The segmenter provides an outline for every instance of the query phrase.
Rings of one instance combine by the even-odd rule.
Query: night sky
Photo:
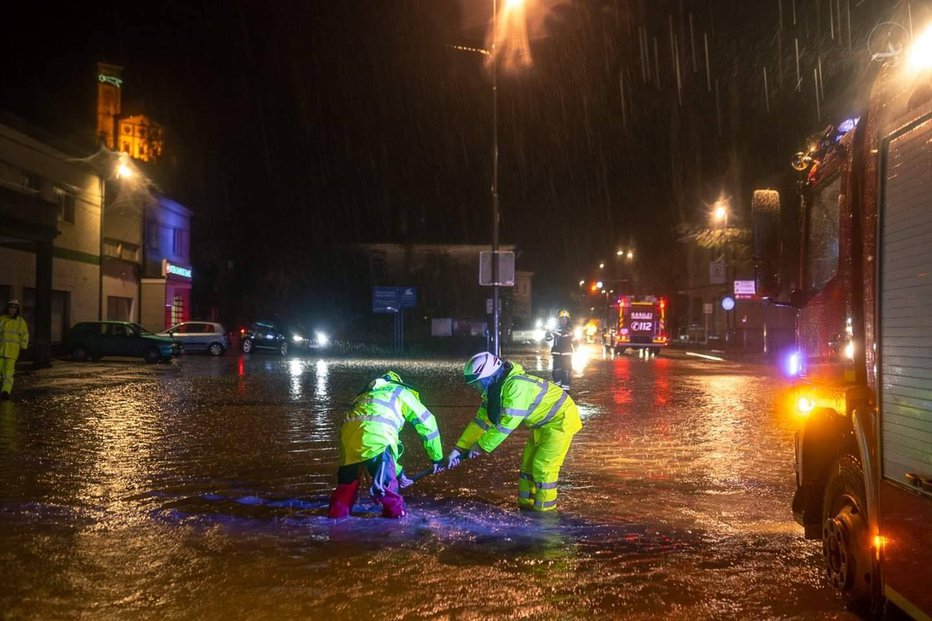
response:
[[[170,194],[195,212],[195,263],[248,265],[263,273],[317,273],[320,251],[335,242],[491,243],[491,87],[484,57],[455,46],[484,47],[491,0],[360,0],[277,2],[231,0],[208,2],[22,4],[2,25],[2,108],[63,135],[93,136],[94,67],[97,60],[124,65],[124,103],[140,102],[145,112],[166,127]],[[528,0],[526,11],[532,65],[499,75],[499,122],[502,241],[520,249],[519,268],[534,271],[537,293],[555,301],[619,247],[635,247],[643,283],[670,294],[681,284],[683,252],[677,225],[706,223],[708,206],[721,194],[732,200],[734,225],[746,225],[751,189],[786,177],[790,158],[814,132],[857,111],[859,89],[869,68],[868,38],[873,26],[884,19],[897,2],[862,0],[671,1],[603,0]]]

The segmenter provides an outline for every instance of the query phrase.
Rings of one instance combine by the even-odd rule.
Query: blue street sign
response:
[[[415,308],[417,299],[417,287],[386,287],[373,287],[372,300],[372,309],[374,313],[396,313],[405,308]]]
[[[400,292],[400,304],[401,308],[415,308],[417,299],[417,287],[403,287],[399,288]]]
[[[373,287],[372,294],[372,309],[374,313],[398,313],[401,307],[400,296],[400,290],[396,287]]]

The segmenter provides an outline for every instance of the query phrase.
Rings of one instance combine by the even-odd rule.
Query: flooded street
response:
[[[382,520],[363,486],[353,518],[334,521],[324,515],[337,464],[338,432],[344,409],[371,378],[391,368],[416,387],[437,417],[446,453],[477,408],[479,394],[463,386],[462,360],[430,361],[357,360],[229,355],[218,358],[185,356],[167,366],[115,361],[82,366],[58,361],[60,381],[41,383],[41,371],[23,380],[16,402],[0,404],[0,617],[5,619],[94,618],[156,618],[483,619],[849,619],[839,600],[822,579],[819,542],[806,541],[792,518],[794,421],[774,409],[781,381],[765,367],[673,357],[595,357],[574,380],[572,392],[584,419],[562,471],[559,513],[536,516],[516,511],[518,464],[527,434],[521,427],[494,454],[420,481],[404,491],[410,515],[399,521]],[[406,472],[418,472],[429,463],[415,433],[407,426],[402,435]],[[549,355],[514,357],[530,371],[549,378]]]

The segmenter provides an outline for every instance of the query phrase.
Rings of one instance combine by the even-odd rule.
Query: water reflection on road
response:
[[[447,450],[477,407],[478,395],[462,386],[462,360],[424,362],[229,355],[220,359],[187,357],[168,367],[134,367],[128,379],[115,383],[81,381],[30,393],[0,410],[0,542],[4,580],[0,608],[8,618],[78,617],[243,618],[567,618],[695,619],[700,618],[845,618],[837,599],[821,580],[817,545],[803,540],[788,509],[793,487],[792,424],[772,409],[778,380],[762,369],[669,358],[593,357],[572,385],[584,422],[562,472],[560,513],[538,516],[515,511],[517,469],[526,432],[519,430],[492,456],[421,481],[406,492],[410,515],[402,521],[382,520],[367,493],[361,494],[354,518],[333,522],[324,516],[337,458],[337,438],[342,412],[371,377],[391,367],[416,386],[437,417]],[[406,469],[416,471],[428,464],[414,432],[404,430]],[[547,354],[519,359],[532,371],[548,376]],[[95,365],[93,373],[127,373],[125,365]]]

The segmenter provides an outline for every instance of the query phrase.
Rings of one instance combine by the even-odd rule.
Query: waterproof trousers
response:
[[[570,387],[572,372],[572,352],[552,352],[553,366],[552,374],[554,382],[562,388],[567,389]]]
[[[357,494],[361,470],[364,466],[373,479],[371,494],[382,507],[382,517],[399,518],[405,515],[405,503],[399,492],[395,460],[391,448],[387,448],[384,452],[366,461],[342,466],[337,471],[337,486],[331,496],[328,516],[332,518],[345,517],[349,515]]]
[[[533,430],[524,449],[519,477],[519,486],[518,503],[520,508],[538,511],[553,511],[557,506],[557,484],[560,470],[570,446],[574,434],[555,428],[544,427]]]
[[[0,392],[10,393],[13,387],[16,359],[12,358],[0,357]]]

